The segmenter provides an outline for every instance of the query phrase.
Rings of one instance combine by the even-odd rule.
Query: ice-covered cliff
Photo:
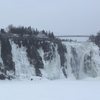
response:
[[[1,37],[0,40],[0,79],[26,79],[33,80],[35,76],[36,76],[49,79],[58,79],[63,78],[70,79],[68,78],[75,79],[83,79],[87,77],[95,77],[100,76],[100,53],[99,49],[95,44],[88,42],[81,43],[75,42],[62,42],[59,40],[54,41],[55,39],[54,40],[50,40],[44,39],[45,40],[31,38],[27,37],[28,38],[7,38]]]
[[[68,77],[73,78],[79,79],[83,79],[87,77],[92,77],[94,78],[100,75],[100,52],[98,46],[97,46],[94,44],[90,42],[78,43],[69,43],[71,42],[67,43],[67,42],[65,43],[67,51],[66,55],[67,63],[67,70],[68,74],[67,72]]]

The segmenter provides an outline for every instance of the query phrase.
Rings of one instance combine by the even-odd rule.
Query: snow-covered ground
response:
[[[49,80],[37,80],[33,81],[0,81],[0,100],[100,100],[100,81],[85,81],[87,80],[81,81],[76,81],[60,80],[51,81]]]

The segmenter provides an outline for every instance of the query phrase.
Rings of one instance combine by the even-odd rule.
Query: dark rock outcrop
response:
[[[5,72],[10,71],[11,71],[15,72],[15,65],[13,61],[11,50],[12,49],[10,44],[9,39],[5,38],[1,38],[1,57],[3,61],[4,67],[3,71],[4,69],[3,73],[4,71],[6,75],[7,73]]]

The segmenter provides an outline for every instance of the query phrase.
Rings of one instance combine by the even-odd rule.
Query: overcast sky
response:
[[[56,34],[93,34],[97,33],[100,29],[100,0],[0,0],[0,27],[5,27],[11,24],[19,26],[17,25],[31,26],[40,30],[44,29],[48,31],[52,31]]]

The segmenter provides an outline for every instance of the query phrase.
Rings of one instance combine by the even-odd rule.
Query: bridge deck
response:
[[[21,39],[31,39],[29,38],[34,39],[42,41],[46,41],[44,40],[49,41],[56,41],[56,38],[55,40],[47,38],[48,37],[44,38],[40,38],[35,36],[21,36],[23,37],[19,36],[17,37],[13,35],[7,35],[3,34],[1,35],[0,33],[0,38],[5,38],[16,39],[20,40]],[[63,35],[59,36],[54,36],[57,38],[61,40],[62,41],[67,42],[68,40],[68,38],[74,38],[74,37],[77,38],[75,37],[82,38],[86,38],[91,36],[88,35]],[[65,39],[60,39],[63,38]],[[74,39],[72,39],[72,40],[73,40]]]
[[[58,35],[60,36],[55,36],[59,38],[60,37],[90,37],[90,35]]]

